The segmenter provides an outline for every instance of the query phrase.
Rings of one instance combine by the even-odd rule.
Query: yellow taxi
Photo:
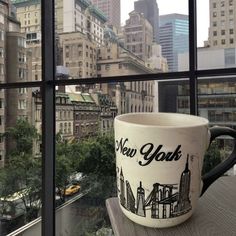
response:
[[[69,196],[74,194],[78,192],[79,192],[80,188],[81,188],[80,185],[76,184],[72,184],[72,185],[67,186],[64,193],[65,196]]]

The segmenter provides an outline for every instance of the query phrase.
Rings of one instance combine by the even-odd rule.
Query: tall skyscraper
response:
[[[120,26],[121,21],[120,17],[121,13],[120,4],[120,0],[91,0],[92,4],[93,4],[99,8],[106,16],[108,18],[108,22],[107,23],[112,25],[116,27],[117,28],[121,27]]]
[[[188,31],[189,23],[188,16],[186,15],[178,14],[174,13],[176,14],[169,14],[160,16],[160,44],[162,47],[162,54],[167,60],[169,71],[177,71],[178,69],[178,53],[182,53],[187,51],[189,46],[189,29]]]
[[[153,28],[153,38],[155,42],[159,42],[159,9],[156,0],[139,0],[134,2],[134,10],[137,12],[143,13],[145,18],[149,21]]]
[[[236,8],[236,1],[232,0],[227,1],[217,0],[210,0],[210,6],[209,4],[210,13],[210,17],[209,38],[208,43],[210,47],[219,48],[232,48],[236,46],[236,33],[235,35],[236,27],[236,22],[235,18]]]

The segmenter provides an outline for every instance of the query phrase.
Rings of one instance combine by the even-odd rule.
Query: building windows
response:
[[[110,70],[110,64],[106,64],[105,67],[106,70]]]
[[[222,45],[225,45],[225,39],[222,39],[221,42]]]
[[[3,99],[0,99],[0,109],[4,108],[4,103]]]
[[[233,10],[231,8],[229,11],[229,15],[233,15]]]
[[[3,143],[4,141],[4,137],[2,133],[0,133],[0,143]]]
[[[4,75],[4,65],[2,64],[0,64],[0,75]]]
[[[213,17],[217,17],[217,12],[213,12]]]
[[[221,11],[221,16],[225,16],[225,11]]]
[[[0,14],[0,23],[3,24],[4,24],[4,15],[2,14]]]
[[[225,30],[221,30],[221,35],[225,35]]]
[[[225,5],[225,1],[221,1],[221,7],[224,7]]]
[[[233,29],[229,29],[229,34],[234,34],[234,30]]]
[[[233,6],[233,0],[229,0],[229,6]]]
[[[26,94],[27,92],[27,88],[19,88],[19,91],[18,89],[19,94]]]
[[[229,21],[229,27],[234,27],[234,21],[235,20],[231,19]]]
[[[236,65],[235,64],[235,48],[231,48],[229,49],[225,49],[224,52],[225,65],[228,66]]]
[[[213,8],[216,8],[217,7],[217,3],[215,2],[213,2]]]
[[[19,100],[18,101],[18,109],[23,110],[27,109],[27,101],[25,99],[21,99]]]
[[[0,30],[0,40],[3,41],[4,41],[4,31]]]
[[[25,49],[26,45],[26,41],[25,38],[19,37],[18,38],[18,46],[20,47],[24,47]]]
[[[230,38],[229,41],[230,44],[234,44],[234,39],[232,38]]]
[[[213,31],[213,36],[217,36],[217,31]]]
[[[213,23],[213,27],[216,27],[217,26],[217,22],[215,20]]]
[[[20,79],[24,79],[25,75],[25,69],[23,68],[18,68],[18,76]]]

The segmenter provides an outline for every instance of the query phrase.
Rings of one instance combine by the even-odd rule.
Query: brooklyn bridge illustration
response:
[[[145,199],[145,190],[142,185],[141,180],[139,186],[137,189],[137,195],[136,200],[129,183],[124,177],[122,169],[120,171],[119,179],[120,189],[118,190],[120,199],[120,204],[129,211],[139,216],[146,217],[147,210],[151,210],[151,218],[162,219],[177,217],[184,214],[188,212],[192,209],[191,202],[189,196],[190,189],[191,173],[189,169],[188,157],[186,163],[186,164],[181,176],[179,184],[163,184],[157,183],[153,184],[153,188],[149,195]]]

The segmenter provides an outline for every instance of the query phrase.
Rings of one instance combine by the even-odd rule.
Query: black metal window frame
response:
[[[55,11],[54,6],[54,0],[41,0],[42,38],[42,81],[13,83],[4,83],[0,84],[0,89],[8,89],[28,87],[39,87],[42,92],[42,152],[43,156],[42,175],[43,191],[42,200],[43,204],[42,209],[42,235],[47,236],[51,236],[55,235],[55,198],[54,194],[55,184],[55,110],[55,87],[59,85],[76,85],[85,84],[83,85],[116,82],[155,80],[162,80],[188,78],[190,91],[190,113],[196,116],[198,110],[197,103],[197,79],[203,77],[225,76],[236,75],[236,68],[211,69],[207,70],[198,70],[197,65],[197,13],[196,9],[197,0],[188,0],[189,10],[189,70],[187,71],[150,74],[131,75],[127,76],[105,77],[80,79],[66,80],[55,80],[55,34],[54,15]]]

